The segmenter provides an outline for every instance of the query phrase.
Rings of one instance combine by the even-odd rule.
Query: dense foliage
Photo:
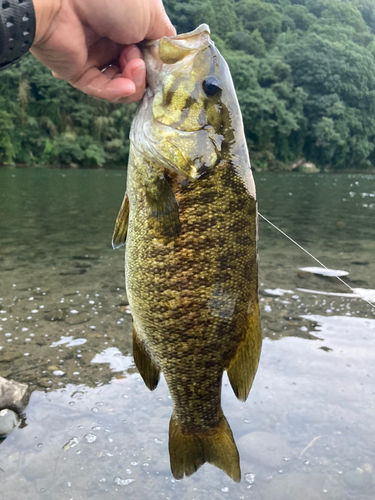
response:
[[[253,166],[257,169],[285,169],[302,158],[326,169],[364,169],[375,166],[375,0],[165,0],[166,9],[179,32],[190,31],[203,21],[210,25],[213,38],[230,65],[242,110]],[[125,165],[128,151],[128,134],[135,106],[115,105],[93,99],[71,88],[67,83],[54,79],[49,71],[28,55],[16,66],[0,74],[0,163],[51,164],[89,166]]]

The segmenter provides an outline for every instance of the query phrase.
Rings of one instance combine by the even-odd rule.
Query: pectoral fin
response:
[[[129,213],[129,199],[126,192],[119,212],[116,220],[115,227],[112,239],[112,245],[115,250],[125,244],[127,231],[128,227]]]
[[[160,369],[151,356],[147,349],[145,344],[139,337],[136,330],[133,324],[133,355],[136,366],[146,385],[152,392],[157,386],[159,381],[160,375]]]
[[[178,208],[178,204],[174,194],[164,175],[150,169],[145,180],[145,190],[146,198],[150,211],[151,221],[153,228],[158,235],[162,237],[174,237],[178,235],[180,227]]]
[[[227,369],[227,373],[233,390],[238,399],[242,401],[246,400],[252,385],[257,369],[261,351],[262,339],[262,335],[260,321],[259,308],[258,304],[252,307],[248,317],[248,322],[243,342],[239,346],[235,355],[231,361]]]

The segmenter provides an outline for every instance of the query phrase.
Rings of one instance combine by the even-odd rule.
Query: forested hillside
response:
[[[288,169],[294,163],[303,158],[327,170],[375,168],[375,0],[168,0],[164,0],[168,12],[179,33],[192,30],[203,21],[210,25],[213,38],[230,65],[241,106],[253,166],[259,170]],[[128,136],[134,105],[115,105],[88,97],[70,87],[67,83],[54,79],[45,68],[29,55],[16,66],[0,74],[0,163],[52,164],[78,166],[125,166],[128,152]]]

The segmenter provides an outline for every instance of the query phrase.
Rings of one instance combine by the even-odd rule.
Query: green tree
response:
[[[240,0],[235,6],[236,15],[242,20],[243,27],[251,32],[258,28],[263,38],[267,44],[271,44],[275,42],[278,35],[281,31],[282,23],[282,17],[271,4],[265,3],[259,0]]]
[[[308,31],[311,26],[317,22],[317,18],[311,13],[308,10],[304,5],[291,5],[286,7],[285,11],[286,15],[292,19],[294,23],[295,29],[303,31]]]
[[[367,27],[365,21],[364,21],[360,12],[354,5],[348,2],[344,2],[337,0],[331,0],[326,3],[326,7],[321,11],[321,23],[330,25],[331,26],[337,25],[350,26],[357,32],[366,31]]]
[[[6,111],[0,108],[0,162],[7,164],[13,164],[14,162],[15,153],[13,145],[11,139],[11,135],[14,129],[12,115]],[[0,104],[4,104],[4,100],[0,97]]]
[[[375,167],[374,141],[375,137],[375,0],[164,0],[168,12],[179,33],[190,31],[203,22],[211,26],[213,40],[230,65],[244,119],[246,137],[251,151],[252,163],[259,169],[286,168],[302,156],[324,167],[334,169]],[[77,91],[65,82],[55,79],[48,70],[29,55],[18,64],[0,74],[0,164],[20,163],[30,165],[48,164],[89,167],[126,166],[129,149],[128,135],[136,105],[116,105],[96,100]]]
[[[257,29],[250,33],[247,31],[236,31],[230,34],[228,38],[230,45],[233,50],[241,50],[250,55],[254,55],[256,57],[264,57],[266,50],[265,43],[259,31]]]
[[[218,34],[224,39],[226,34],[235,31],[239,28],[240,24],[235,12],[234,7],[234,0],[215,0],[215,7],[217,10],[217,26]]]
[[[312,33],[295,44],[287,46],[285,52],[285,60],[292,68],[294,84],[301,87],[308,95],[305,105],[305,115],[309,124],[304,146],[307,156],[320,163],[329,160],[331,165],[336,168],[356,168],[368,165],[368,157],[373,148],[372,139],[375,135],[375,63],[374,58],[368,50],[348,40],[344,43],[331,41]],[[328,136],[323,140],[324,132]],[[328,150],[322,155],[322,149]]]
[[[198,9],[194,18],[194,22],[195,26],[205,23],[209,25],[212,33],[218,33],[218,24],[216,11],[213,6],[210,0],[206,0],[201,3],[199,9]]]

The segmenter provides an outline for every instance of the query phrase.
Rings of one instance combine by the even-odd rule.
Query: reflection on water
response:
[[[261,310],[265,338],[260,367],[247,403],[237,401],[225,377],[223,389],[223,407],[239,448],[243,480],[236,485],[221,471],[207,464],[190,478],[175,482],[169,470],[168,427],[172,406],[164,379],[153,393],[149,392],[134,367],[131,354],[131,323],[123,280],[123,253],[110,250],[112,227],[123,195],[124,173],[109,171],[4,170],[0,171],[0,376],[27,383],[34,390],[26,411],[26,421],[3,441],[0,450],[0,490],[5,498],[98,499],[127,495],[135,499],[187,499],[317,500],[324,499],[372,500],[375,486],[375,387],[375,321],[372,309],[332,277],[300,271],[315,264],[264,222],[260,220]],[[374,240],[375,176],[301,176],[261,174],[256,178],[261,211],[329,267],[350,273],[344,278],[355,290],[373,300],[375,285]]]
[[[109,364],[109,367],[112,372],[121,372],[128,371],[131,366],[134,366],[133,359],[131,356],[123,356],[118,348],[114,347],[110,347],[99,353],[97,353],[91,361],[91,363]]]

